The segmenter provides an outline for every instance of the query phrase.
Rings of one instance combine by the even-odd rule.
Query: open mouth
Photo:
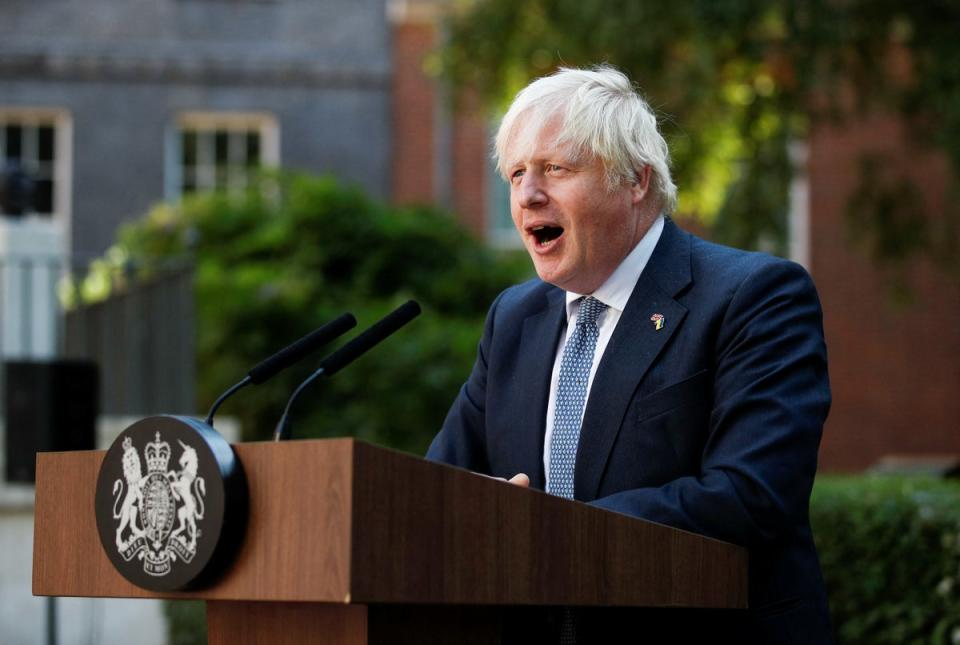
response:
[[[563,233],[564,228],[555,226],[537,226],[530,229],[530,232],[534,237],[538,246],[545,246],[560,237]]]

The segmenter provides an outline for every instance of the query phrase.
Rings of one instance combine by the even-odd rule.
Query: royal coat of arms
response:
[[[177,439],[182,450],[178,462],[180,471],[170,470],[171,448],[169,443],[161,440],[160,432],[155,432],[155,441],[146,444],[143,453],[148,473],[143,474],[141,458],[129,436],[124,438],[122,445],[123,478],[116,479],[113,484],[113,519],[117,520],[115,541],[117,552],[127,563],[136,557],[143,561],[144,572],[153,576],[164,576],[171,571],[172,563],[180,560],[188,564],[197,553],[197,540],[202,534],[196,523],[204,518],[205,481],[198,474],[198,457],[196,449]]]

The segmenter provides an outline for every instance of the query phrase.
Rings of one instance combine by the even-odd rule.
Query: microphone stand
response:
[[[282,415],[275,428],[274,437],[275,442],[286,440],[290,437],[291,432],[289,420],[290,412],[294,403],[306,387],[324,373],[324,368],[320,367],[299,385],[289,399]]]

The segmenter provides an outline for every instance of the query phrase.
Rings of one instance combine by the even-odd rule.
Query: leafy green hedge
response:
[[[196,266],[198,412],[204,412],[219,393],[240,379],[258,361],[346,310],[355,313],[359,332],[409,298],[420,301],[424,315],[332,379],[314,383],[299,401],[292,417],[294,436],[353,436],[418,453],[424,452],[472,365],[486,310],[498,292],[530,274],[529,261],[523,254],[498,254],[471,237],[453,216],[426,207],[400,208],[380,204],[329,177],[285,173],[264,176],[254,188],[241,195],[211,194],[155,207],[146,217],[121,229],[117,243],[97,266],[110,275],[110,280],[91,280],[93,284],[115,284],[131,273],[145,278],[173,262],[192,261]],[[224,405],[221,413],[240,418],[246,440],[268,438],[294,387],[315,368],[320,357],[284,372],[266,384],[244,390]]]
[[[165,601],[164,610],[167,620],[168,645],[206,645],[207,641],[206,634],[206,614],[204,601]]]
[[[839,643],[846,645],[866,645],[951,644],[960,643],[960,483],[927,478],[851,476],[818,478],[811,504],[811,519],[829,595],[833,622]]]

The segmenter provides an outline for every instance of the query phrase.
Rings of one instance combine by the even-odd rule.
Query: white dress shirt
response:
[[[607,305],[607,309],[601,313],[597,321],[599,332],[587,386],[587,402],[597,368],[636,283],[650,258],[664,228],[664,219],[661,215],[655,221],[645,235],[603,284],[590,295]],[[567,326],[557,347],[551,379],[546,417],[543,459],[546,485],[550,477],[549,467],[559,375],[563,351],[569,336],[575,327],[580,305],[579,301],[585,294],[566,292]]]

